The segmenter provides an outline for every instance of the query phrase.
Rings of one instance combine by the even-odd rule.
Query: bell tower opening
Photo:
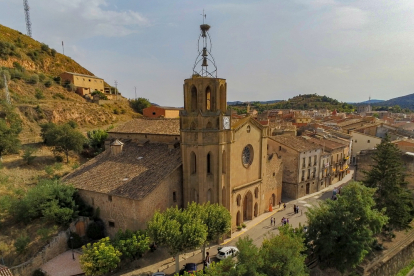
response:
[[[206,89],[206,110],[209,111],[211,110],[211,90],[209,86]]]
[[[195,86],[192,86],[191,91],[191,108],[190,110],[194,112],[197,110],[197,90]]]

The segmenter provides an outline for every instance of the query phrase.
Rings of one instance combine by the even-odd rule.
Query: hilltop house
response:
[[[60,76],[62,84],[73,84],[76,88],[76,93],[83,97],[87,95],[92,98],[91,94],[95,91],[101,92],[109,99],[113,99],[117,95],[113,92],[110,87],[104,87],[104,80],[101,78],[95,76],[75,73],[71,72],[63,72]]]

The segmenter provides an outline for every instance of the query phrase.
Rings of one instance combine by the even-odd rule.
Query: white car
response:
[[[237,255],[239,251],[236,247],[232,246],[225,246],[227,247],[223,247],[218,250],[218,253],[216,257],[221,260],[226,258],[229,257],[233,257],[237,256]]]

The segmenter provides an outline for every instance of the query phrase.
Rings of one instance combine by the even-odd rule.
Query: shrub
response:
[[[39,52],[35,50],[36,51],[34,51],[27,53],[27,57],[28,56],[34,61],[38,61],[39,59]]]
[[[54,95],[53,96],[54,99],[59,99],[57,98],[61,99],[65,99],[65,96],[64,95],[60,93],[57,93]]]
[[[44,43],[41,43],[41,50],[44,52],[49,52],[50,49],[48,45]]]
[[[61,83],[61,77],[59,76],[56,77],[52,79],[56,82],[54,83],[56,83],[60,85]]]
[[[32,164],[32,163],[36,157],[32,155],[38,150],[36,148],[30,147],[26,147],[24,150],[23,159],[28,165]]]
[[[41,269],[37,269],[33,272],[32,276],[46,276],[46,275]]]
[[[74,170],[76,169],[81,165],[79,163],[75,162],[72,166],[73,171]]]
[[[6,42],[4,42],[0,41],[0,59],[7,60],[9,56],[11,56],[16,55],[15,51],[15,47],[13,44]]]
[[[32,84],[37,84],[39,81],[39,76],[36,74],[32,75],[26,80],[27,83]]]
[[[74,129],[76,129],[78,126],[77,122],[73,120],[70,120],[66,123]]]
[[[13,67],[17,70],[21,71],[21,72],[25,71],[24,67],[22,67],[22,65],[18,62],[14,61],[16,62],[13,62]]]
[[[51,49],[51,52],[50,52],[53,57],[55,57],[57,52],[55,49]]]
[[[237,225],[237,229],[239,232],[242,228],[242,226],[240,224],[238,227]]]
[[[61,162],[59,163],[63,162],[63,157],[60,155],[55,155],[55,158],[56,162]]]
[[[54,168],[51,166],[46,166],[44,170],[45,170],[46,173],[50,176],[52,176],[54,172]]]
[[[46,79],[46,76],[42,73],[40,73],[39,76],[39,81],[42,82]]]
[[[52,81],[49,79],[44,82],[45,87],[50,88],[52,85]]]
[[[11,69],[10,71],[10,75],[12,80],[18,79],[19,80],[23,78],[23,74],[22,72],[15,69]]]
[[[23,252],[26,250],[28,243],[29,245],[30,239],[27,235],[21,235],[21,236],[17,238],[14,244],[16,250],[18,254],[24,253]]]
[[[104,225],[102,221],[96,221],[89,224],[89,225],[86,232],[87,237],[88,237],[94,240],[98,240],[104,238]]]
[[[113,242],[114,247],[119,250],[122,254],[123,259],[129,258],[127,259],[135,259],[142,256],[142,254],[149,250],[149,246],[150,240],[148,236],[145,232],[139,231],[133,232],[127,229],[124,233],[121,229],[117,232]]]
[[[135,100],[131,100],[130,103],[131,107],[137,112],[142,114],[144,108],[151,106],[151,104],[148,99],[143,98],[139,98]]]
[[[40,99],[44,99],[45,97],[42,91],[41,90],[36,88],[36,90],[35,97],[40,100]]]
[[[69,237],[67,241],[67,244],[69,248],[72,248],[73,245],[73,249],[79,248],[83,246],[84,244],[82,239],[77,233],[71,232]],[[70,239],[72,236],[72,240]]]
[[[246,228],[246,224],[244,223],[241,224],[242,228]]]
[[[99,99],[104,100],[108,100],[107,96],[103,93],[97,90],[96,90],[90,94],[93,96],[95,95],[99,95]]]
[[[120,114],[119,110],[115,108],[113,111],[113,113],[117,115]]]
[[[68,91],[74,92],[74,90],[75,92],[77,88],[76,87],[73,83],[69,83],[67,86]]]
[[[36,233],[40,236],[42,241],[47,241],[49,238],[52,231],[52,229],[48,228],[42,228],[38,229]]]
[[[61,170],[63,168],[63,164],[59,162],[54,164],[54,169],[57,170]]]

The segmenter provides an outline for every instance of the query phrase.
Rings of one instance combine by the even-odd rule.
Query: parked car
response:
[[[216,257],[221,260],[226,258],[229,257],[233,257],[237,256],[237,255],[239,251],[236,247],[232,246],[228,246],[226,247],[222,247],[218,249],[218,253]]]
[[[193,273],[197,271],[197,264],[193,263],[186,263],[184,266],[184,268],[180,270],[180,275],[182,275],[185,273],[183,272]]]

